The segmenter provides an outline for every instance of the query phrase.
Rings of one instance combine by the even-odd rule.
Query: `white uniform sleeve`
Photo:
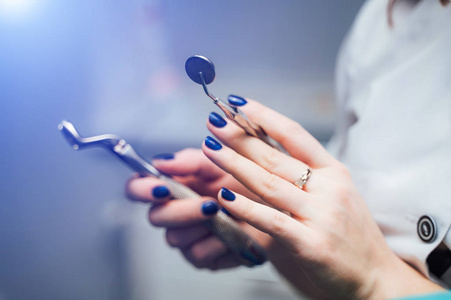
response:
[[[330,145],[330,151],[349,167],[354,180],[366,200],[390,247],[402,258],[425,274],[429,275],[427,259],[439,245],[451,246],[451,235],[449,231],[451,220],[451,6],[443,7],[439,1],[421,1],[413,7],[395,15],[395,28],[388,27],[386,15],[386,1],[371,0],[366,2],[358,16],[342,48],[337,65],[337,98],[341,119]],[[441,280],[451,286],[451,268],[448,280],[444,273]],[[434,238],[423,240],[425,234]]]

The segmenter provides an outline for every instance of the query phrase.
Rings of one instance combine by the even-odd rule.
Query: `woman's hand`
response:
[[[203,146],[204,154],[218,166],[234,177],[260,199],[255,201],[235,190],[222,189],[218,196],[220,204],[236,217],[269,234],[288,249],[302,271],[322,290],[331,298],[371,298],[380,299],[436,290],[440,288],[423,277],[398,258],[388,247],[381,232],[372,217],[364,201],[354,185],[346,168],[336,160],[311,136],[298,124],[254,101],[249,100],[242,108],[247,116],[262,127],[271,137],[283,145],[290,155],[277,151],[258,139],[245,134],[243,130],[231,122],[227,122],[215,114],[211,114],[207,127],[225,146],[223,146],[213,138],[207,138]],[[294,184],[308,168],[312,170],[311,176],[302,189]],[[296,278],[290,278],[291,282],[296,282]]]
[[[133,176],[126,185],[127,196],[134,201],[152,204],[149,214],[149,219],[152,225],[166,229],[166,238],[169,245],[179,249],[188,261],[198,268],[207,268],[211,270],[225,269],[240,266],[241,262],[234,254],[230,253],[220,240],[202,225],[203,221],[213,216],[219,208],[216,198],[218,190],[225,186],[255,201],[260,201],[258,197],[247,189],[239,182],[214,164],[204,155],[200,149],[186,149],[174,154],[159,155],[152,161],[153,165],[166,174],[172,175],[174,179],[193,189],[204,197],[197,199],[184,199],[170,200],[170,193],[164,182],[153,177],[145,177]],[[296,266],[291,252],[279,243],[274,241],[270,236],[244,222],[237,220],[242,229],[267,251],[269,259],[282,275],[288,279],[300,292],[313,298],[320,298],[321,292],[306,278],[302,281],[302,271]],[[296,278],[295,282],[292,278]]]
[[[172,175],[174,179],[193,189],[203,197],[196,199],[179,199],[171,201],[170,191],[164,182],[154,177],[143,177],[135,176],[130,179],[126,187],[126,192],[129,198],[136,201],[152,204],[149,214],[149,220],[154,226],[166,228],[166,241],[172,246],[180,249],[184,256],[194,265],[199,268],[207,268],[212,270],[235,267],[241,264],[239,259],[229,252],[220,240],[215,236],[202,224],[205,220],[214,216],[220,207],[217,202],[216,197],[217,192],[223,185],[238,191],[250,198],[257,198],[230,175],[226,173],[207,159],[200,149],[186,149],[174,154],[166,154],[157,156],[153,161],[153,165],[166,174]],[[263,246],[267,245],[270,237],[244,222],[240,222],[241,227],[259,243]]]

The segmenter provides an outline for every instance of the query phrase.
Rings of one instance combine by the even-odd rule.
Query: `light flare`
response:
[[[7,16],[19,16],[28,15],[35,8],[37,0],[0,0],[0,15]]]

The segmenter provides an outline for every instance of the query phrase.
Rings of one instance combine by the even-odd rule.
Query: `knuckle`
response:
[[[208,251],[204,249],[204,248],[197,244],[195,244],[186,252],[188,252],[189,260],[198,268],[207,268],[210,264],[209,258],[208,260],[209,255]]]
[[[250,202],[245,202],[245,205],[244,203],[242,212],[240,218],[248,222],[254,222],[255,218],[255,207],[254,203]]]
[[[263,167],[268,170],[272,170],[276,168],[280,165],[281,153],[280,151],[274,148],[269,148],[267,152],[265,154],[263,158]]]
[[[204,248],[205,247],[201,247],[197,244],[196,244],[191,247],[191,253],[194,258],[197,258],[195,259],[201,261],[205,260],[206,252]]]
[[[190,251],[186,251],[184,254],[185,258],[193,265],[197,268],[202,269],[200,268],[204,268],[204,267],[203,263],[199,261],[194,258]]]
[[[228,153],[226,153],[225,159],[227,162],[224,166],[227,172],[238,171],[243,171],[243,169],[242,158],[238,155],[236,155],[236,152],[232,151],[228,151]]]
[[[168,244],[172,247],[180,247],[180,242],[178,237],[175,231],[170,229],[169,228],[166,232],[166,240]]]
[[[278,213],[273,216],[272,221],[271,229],[273,233],[275,233],[280,236],[285,236],[287,231],[287,221],[286,216],[281,213]]]
[[[272,198],[274,194],[278,189],[278,187],[280,183],[280,181],[279,177],[273,174],[270,173],[263,179],[261,187],[261,191],[259,195],[263,200],[267,200]]]
[[[236,126],[234,126],[223,132],[221,132],[221,134],[224,138],[230,142],[232,142],[238,144],[242,141],[243,137],[247,136],[245,132],[243,130]]]
[[[245,113],[250,117],[251,117],[252,121],[256,123],[257,124],[261,124],[265,122],[263,121],[270,119],[271,117],[272,116],[268,116],[267,110],[264,108],[260,108],[259,111],[259,113],[254,113],[248,114],[248,112]]]
[[[285,143],[285,142],[293,139],[293,137],[299,138],[301,136],[305,135],[306,132],[304,128],[298,123],[292,120],[287,120],[285,126],[284,130],[284,134],[281,137],[281,143]]]
[[[227,159],[230,164],[231,167],[234,168],[240,168],[238,167],[242,166],[242,160],[240,156],[232,149],[232,151],[229,151],[227,155]]]
[[[336,186],[335,189],[335,193],[337,202],[341,205],[343,206],[347,206],[351,197],[351,191],[347,188],[343,186]]]

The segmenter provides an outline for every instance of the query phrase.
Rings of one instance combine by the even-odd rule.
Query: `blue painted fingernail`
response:
[[[229,104],[236,106],[242,106],[246,104],[247,104],[247,102],[244,98],[234,95],[230,95],[229,94],[228,99]]]
[[[165,186],[156,186],[152,191],[152,195],[156,198],[163,198],[169,196],[170,193],[169,189]]]
[[[158,154],[154,156],[153,157],[154,160],[159,160],[157,159],[166,160],[170,160],[175,158],[174,154],[170,153],[160,153],[162,154]]]
[[[223,187],[221,190],[221,194],[222,198],[226,199],[224,200],[232,201],[236,199],[236,197],[234,193],[227,189]]]
[[[209,216],[217,213],[219,209],[219,208],[216,202],[212,201],[207,201],[203,203],[201,208],[204,215]]]
[[[221,128],[228,124],[227,123],[220,115],[214,112],[212,112],[209,116],[209,122],[216,127]]]
[[[213,150],[220,150],[222,147],[222,145],[217,141],[213,138],[209,136],[207,136],[205,140],[205,145],[209,148]]]

